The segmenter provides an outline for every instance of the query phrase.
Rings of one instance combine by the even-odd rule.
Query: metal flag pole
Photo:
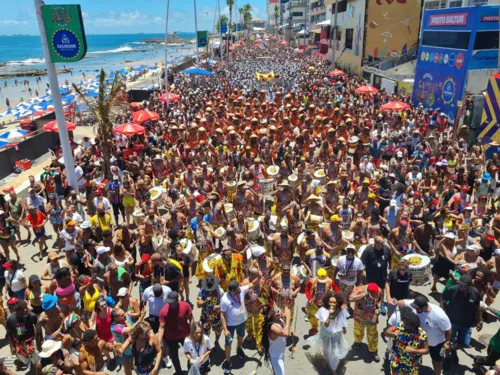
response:
[[[77,194],[79,192],[77,179],[75,171],[74,160],[68,133],[61,97],[55,64],[53,63],[50,55],[45,27],[42,14],[42,6],[45,5],[44,0],[34,0],[35,9],[38,23],[41,40],[48,76],[56,118],[64,161],[66,174],[70,186],[76,190]]]
[[[199,55],[198,40],[198,36],[197,17],[197,13],[196,4],[196,0],[194,0],[194,14],[195,28],[196,40],[197,38],[196,45],[196,62],[198,68],[199,66]]]
[[[336,0],[335,5],[334,22],[333,33],[332,52],[332,68],[335,68],[336,49],[337,33],[337,25],[338,5],[338,0]]]
[[[221,23],[220,21],[221,17],[220,4],[220,0],[217,0],[218,13],[219,21],[219,25],[220,41],[219,46],[220,54],[220,58],[221,62],[223,58],[223,51],[222,51],[224,43],[223,43]]]
[[[167,111],[167,115],[168,117],[169,101],[169,92],[168,71],[168,33],[169,11],[169,6],[170,0],[167,0],[166,19],[165,41],[165,75],[164,82],[166,90],[166,99]]]

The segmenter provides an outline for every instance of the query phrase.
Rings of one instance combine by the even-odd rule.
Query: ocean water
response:
[[[128,34],[106,35],[87,35],[87,56],[80,62],[69,64],[76,71],[90,69],[94,69],[99,66],[108,66],[117,63],[121,64],[125,61],[133,61],[139,59],[144,60],[144,54],[156,54],[164,49],[164,46],[160,44],[148,44],[141,41],[146,39],[159,38],[164,38],[164,34]],[[3,71],[17,71],[25,69],[44,68],[43,54],[39,36],[0,36],[0,66]],[[195,38],[195,33],[176,33],[181,38],[186,39],[186,42]],[[62,67],[64,64],[59,63],[57,67]],[[172,47],[174,53],[176,48]]]

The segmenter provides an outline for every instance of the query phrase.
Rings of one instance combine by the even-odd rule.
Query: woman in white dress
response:
[[[347,330],[347,320],[349,316],[348,312],[344,307],[345,300],[341,293],[330,293],[326,294],[323,300],[323,306],[317,312],[315,316],[321,324],[320,329],[318,334],[309,338],[306,342],[322,356],[323,366],[328,366],[331,371],[332,375],[335,375],[340,362],[346,355],[349,349],[349,346],[345,337]]]

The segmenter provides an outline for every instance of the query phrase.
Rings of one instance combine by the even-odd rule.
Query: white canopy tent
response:
[[[327,19],[327,20],[317,23],[316,22],[316,26],[327,26],[331,25],[331,19]]]

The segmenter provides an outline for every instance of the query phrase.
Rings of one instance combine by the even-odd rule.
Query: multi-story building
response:
[[[267,0],[266,8],[267,20],[271,30],[274,30],[277,25],[277,21],[279,24],[279,17],[278,15],[278,20],[276,20],[275,13],[275,7],[279,8],[278,9],[278,13],[279,15],[280,1],[278,0]]]
[[[434,9],[451,8],[471,6],[482,5],[492,5],[499,4],[499,0],[424,0],[423,7],[425,9]]]

